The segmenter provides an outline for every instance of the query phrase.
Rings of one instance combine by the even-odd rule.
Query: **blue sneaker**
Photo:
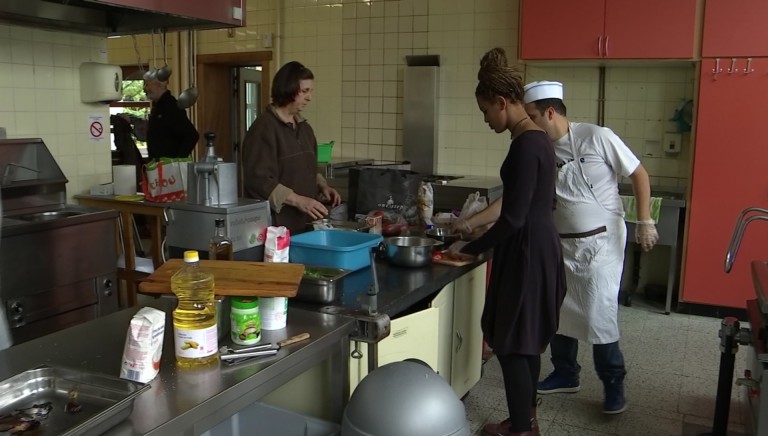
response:
[[[555,370],[543,380],[537,383],[537,394],[570,393],[577,393],[580,389],[580,382],[578,377],[572,378],[558,374]]]
[[[603,414],[619,414],[623,412],[628,408],[624,394],[624,388],[623,381],[619,380],[613,380],[608,382],[604,382],[604,394],[605,394],[603,406]]]

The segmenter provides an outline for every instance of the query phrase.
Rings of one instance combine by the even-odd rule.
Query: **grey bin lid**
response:
[[[387,435],[408,436],[470,436],[470,430],[464,406],[448,383],[427,365],[416,361],[402,361],[381,366],[365,377],[355,390],[344,412],[342,424],[342,436],[383,436]]]

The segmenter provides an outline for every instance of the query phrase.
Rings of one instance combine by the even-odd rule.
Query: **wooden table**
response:
[[[122,221],[121,232],[125,262],[124,270],[118,272],[118,278],[126,281],[127,287],[127,305],[132,306],[136,304],[136,295],[139,280],[148,274],[136,271],[136,259],[134,237],[134,215],[143,215],[148,217],[152,242],[151,255],[154,267],[158,268],[163,263],[162,248],[162,227],[166,219],[167,204],[141,201],[124,201],[115,199],[115,196],[87,195],[74,195],[80,205],[108,209],[118,210]]]

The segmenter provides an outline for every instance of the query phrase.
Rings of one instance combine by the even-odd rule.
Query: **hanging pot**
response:
[[[155,50],[155,32],[152,28],[151,37],[151,42],[152,54],[151,61],[148,61],[149,69],[143,75],[143,80],[148,81],[157,80],[157,62]],[[151,67],[154,63],[154,68]]]
[[[167,61],[167,46],[166,33],[164,30],[161,35],[161,38],[163,49],[164,66],[156,70],[155,76],[159,81],[166,82],[172,74],[172,70]]]
[[[196,68],[195,52],[193,31],[191,29],[188,34],[188,58],[190,87],[180,93],[177,99],[177,106],[182,109],[186,109],[194,105],[198,97],[198,91],[194,84],[195,80]]]

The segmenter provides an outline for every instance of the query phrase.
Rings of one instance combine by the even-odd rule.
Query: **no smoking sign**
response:
[[[88,118],[88,134],[91,141],[100,141],[105,139],[104,124],[104,116],[100,114],[91,114]]]

